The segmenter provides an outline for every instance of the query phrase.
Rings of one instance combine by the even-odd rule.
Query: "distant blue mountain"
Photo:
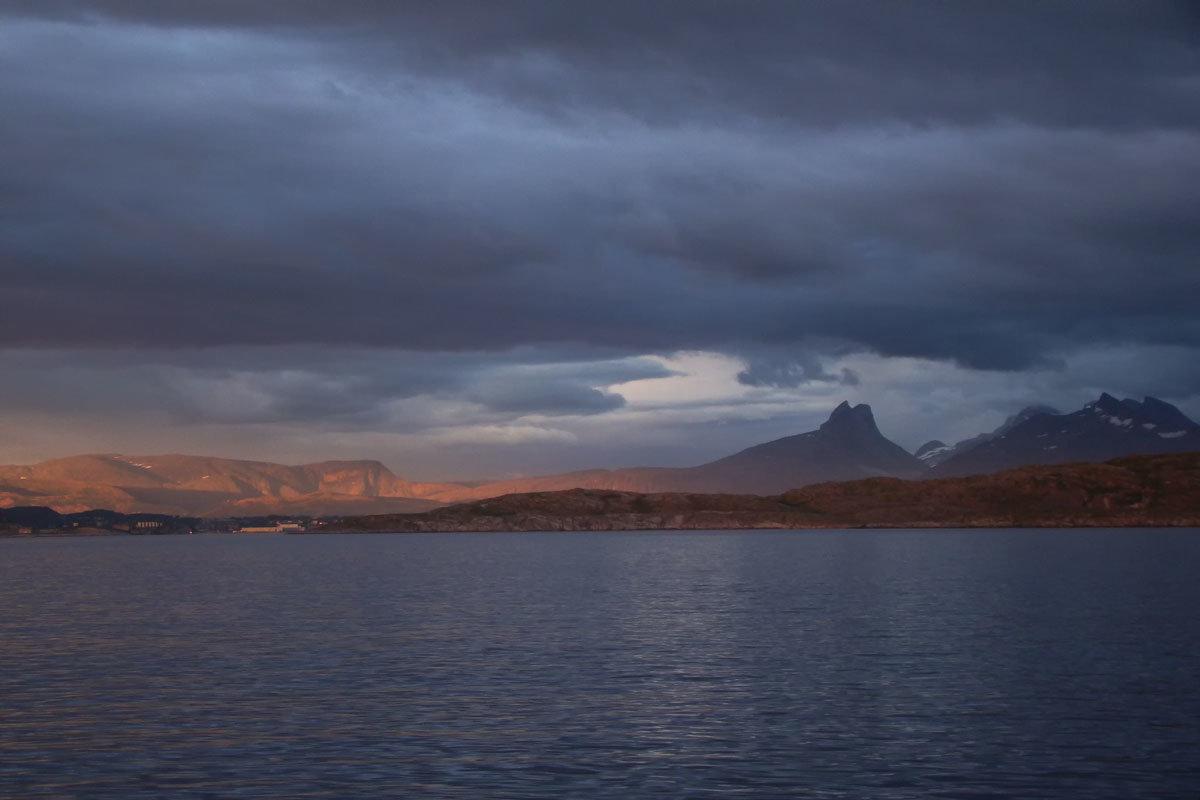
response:
[[[1025,465],[1107,460],[1127,455],[1173,453],[1200,450],[1200,426],[1172,405],[1153,397],[1120,400],[1106,393],[1069,415],[1027,408],[995,432],[958,444],[933,464],[929,477],[946,477],[988,473]]]
[[[969,439],[963,440],[951,445],[947,445],[937,439],[922,445],[914,455],[929,467],[934,467],[1006,433],[1013,428],[1028,419],[1039,414],[1052,414],[1057,415],[1062,412],[1050,406],[1038,404],[1026,407],[1006,419],[1004,423],[991,432],[981,433]]]

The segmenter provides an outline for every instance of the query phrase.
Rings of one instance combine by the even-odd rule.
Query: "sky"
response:
[[[1200,418],[1200,8],[1186,1],[812,2],[344,0],[5,0],[0,18],[0,463],[27,463],[84,452],[191,453],[298,463],[335,458],[377,458],[408,478],[428,480],[500,478],[594,467],[695,464],[818,425],[841,400],[871,403],[883,433],[911,450],[932,437],[951,442],[991,428],[1032,402],[1073,410],[1101,393],[1162,397]]]

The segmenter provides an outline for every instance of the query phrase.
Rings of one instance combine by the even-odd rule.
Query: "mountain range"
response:
[[[929,441],[917,449],[914,455],[931,468],[991,440],[1004,435],[1021,423],[1032,417],[1042,413],[1056,415],[1063,413],[1051,407],[1044,405],[1032,405],[1007,418],[1001,425],[992,431],[978,434],[968,439],[962,440],[953,445],[947,445],[939,440]]]
[[[280,514],[331,516],[422,512],[447,504],[478,500],[507,494],[584,489],[647,493],[679,492],[772,495],[818,483],[880,477],[915,479],[983,474],[1024,465],[1106,460],[1124,455],[1200,451],[1200,427],[1172,405],[1156,399],[1120,400],[1106,394],[1069,415],[1041,405],[1024,409],[995,430],[949,446],[937,441],[921,446],[913,456],[880,433],[869,406],[841,403],[818,429],[760,444],[696,467],[594,470],[473,485],[406,481],[377,461],[329,461],[296,466],[197,456],[174,455],[133,457],[114,454],[83,455],[24,466],[0,466],[0,507],[47,506],[64,513],[95,509],[211,517]]]
[[[1139,401],[1132,399],[1120,400],[1106,393],[1079,410],[1065,415],[1044,407],[1032,407],[1022,410],[993,432],[956,444],[946,452],[937,454],[930,470],[931,477],[948,477],[990,473],[1025,465],[1073,462],[1099,462],[1126,455],[1176,453],[1200,450],[1200,427],[1173,405],[1152,397]]]
[[[297,466],[196,456],[176,455],[128,457],[111,453],[70,457],[27,466],[0,466],[0,507],[45,505],[63,513],[101,508],[124,512],[136,511],[187,516],[249,516],[278,513],[318,516],[357,513],[417,512],[443,505],[429,496],[458,485],[412,482],[399,478],[378,461],[330,461]]]

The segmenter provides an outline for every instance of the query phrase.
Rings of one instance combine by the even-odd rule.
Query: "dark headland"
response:
[[[1121,457],[1107,462],[1028,466],[987,475],[927,480],[879,478],[823,483],[770,496],[690,493],[643,493],[587,489],[514,494],[413,514],[388,514],[348,518],[330,528],[330,532],[541,531],[589,531],[624,530],[900,527],[907,528],[973,527],[1079,527],[1200,526],[1200,453]]]

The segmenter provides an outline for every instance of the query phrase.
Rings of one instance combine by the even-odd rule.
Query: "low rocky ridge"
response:
[[[415,514],[370,516],[347,519],[330,530],[343,531],[589,531],[612,530],[893,527],[1058,527],[1101,526],[1200,526],[1200,452],[1196,453],[1124,457],[1100,464],[1084,463],[1024,467],[990,475],[918,481],[878,478],[815,485],[772,496],[671,493],[644,494],[609,490],[572,490],[511,495]]]

